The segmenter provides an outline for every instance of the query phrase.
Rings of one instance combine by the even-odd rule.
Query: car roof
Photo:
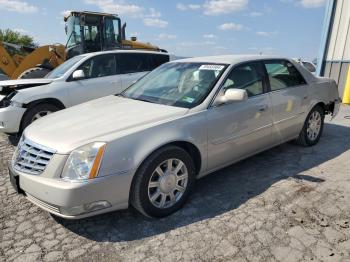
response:
[[[203,63],[216,63],[231,64],[235,64],[243,62],[262,60],[278,59],[289,60],[288,58],[276,56],[258,55],[221,55],[217,56],[212,56],[198,57],[188,58],[172,61],[175,62],[187,62],[192,63],[196,62]]]
[[[106,51],[90,52],[92,53],[83,54],[80,56],[86,57],[90,57],[98,55],[107,54],[124,53],[134,53],[151,54],[156,54],[165,55],[169,56],[169,53],[162,52],[158,51],[138,50],[133,50],[117,49],[115,50]]]

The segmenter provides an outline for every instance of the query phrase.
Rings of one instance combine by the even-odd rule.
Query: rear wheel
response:
[[[321,107],[317,105],[311,110],[306,119],[302,130],[299,135],[300,136],[296,139],[297,144],[307,147],[308,146],[312,146],[318,143],[319,140],[322,134],[324,123],[324,111]]]
[[[40,104],[29,108],[23,117],[21,127],[22,132],[27,126],[28,126],[35,121],[43,117],[59,110],[61,110],[59,108],[54,105],[50,104]]]
[[[163,217],[175,212],[181,208],[185,202],[194,184],[195,178],[195,170],[192,158],[190,156],[185,150],[175,146],[169,146],[158,150],[149,157],[141,166],[137,173],[136,173],[131,191],[131,202],[134,207],[143,214],[150,217]]]
[[[23,73],[21,73],[18,78],[19,79],[26,79],[41,78],[45,77],[50,71],[49,69],[37,67],[36,67],[25,70]]]

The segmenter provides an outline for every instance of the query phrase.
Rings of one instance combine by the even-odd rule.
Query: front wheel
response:
[[[324,111],[321,107],[317,105],[311,110],[306,119],[302,130],[299,135],[300,136],[296,139],[297,144],[307,147],[308,146],[312,146],[318,143],[319,140],[322,134],[324,123]]]
[[[40,104],[29,108],[23,117],[21,127],[22,132],[27,126],[28,126],[35,121],[43,117],[59,110],[59,108],[51,104]]]
[[[175,212],[181,208],[185,202],[194,184],[195,178],[195,170],[192,158],[190,156],[186,151],[181,148],[174,146],[168,146],[158,150],[149,157],[141,166],[135,176],[131,192],[131,204],[139,211],[143,214],[149,217],[163,217]]]

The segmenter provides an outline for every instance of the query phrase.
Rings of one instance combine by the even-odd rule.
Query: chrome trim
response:
[[[29,174],[35,175],[39,175],[43,172],[53,156],[57,151],[40,145],[25,138],[22,138],[15,153],[13,161],[13,168],[18,171]]]
[[[60,213],[59,207],[52,205],[41,200],[27,193],[26,192],[26,196],[29,201],[38,206],[50,212]]]

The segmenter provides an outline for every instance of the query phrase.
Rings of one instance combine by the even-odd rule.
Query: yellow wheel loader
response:
[[[99,51],[118,49],[140,49],[154,51],[166,52],[166,51],[147,43],[137,42],[135,37],[130,40],[126,40],[125,32],[126,24],[121,25],[121,19],[116,15],[105,13],[72,11],[64,17],[67,41],[65,46],[58,44],[42,46],[35,49],[2,42],[0,42],[0,73],[7,75],[10,79],[25,78],[40,78],[68,59],[81,54]],[[14,52],[16,50],[21,52]]]
[[[63,63],[66,59],[65,47],[62,45],[50,45],[42,46],[38,48],[33,48],[11,44],[10,43],[0,42],[0,73],[7,75],[10,79],[25,78],[39,78],[44,76],[54,68]]]

